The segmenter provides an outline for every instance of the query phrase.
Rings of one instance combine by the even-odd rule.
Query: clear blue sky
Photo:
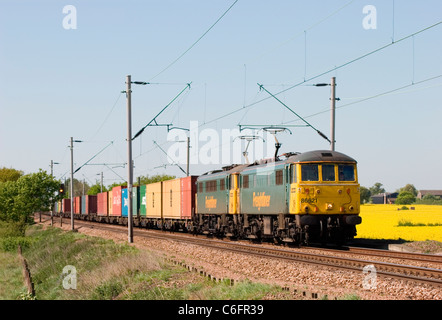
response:
[[[98,164],[85,166],[74,177],[94,183],[103,171],[106,185],[126,177],[126,116],[125,76],[131,74],[132,80],[159,83],[132,87],[133,135],[146,124],[190,82],[191,86],[158,119],[158,123],[169,123],[188,129],[191,121],[198,121],[198,146],[192,140],[192,152],[218,156],[218,163],[191,165],[191,174],[200,174],[223,165],[222,152],[238,152],[229,156],[232,162],[246,145],[235,148],[232,139],[222,140],[222,130],[236,130],[239,124],[298,125],[303,123],[271,97],[259,89],[257,82],[273,93],[298,85],[278,95],[280,99],[330,138],[330,87],[315,87],[311,84],[329,82],[332,76],[337,79],[336,149],[358,159],[360,184],[369,187],[380,181],[389,192],[411,183],[419,189],[442,189],[442,124],[442,23],[405,40],[396,41],[442,21],[442,1],[378,0],[288,1],[239,0],[215,26],[189,51],[165,71],[159,74],[201,37],[234,2],[233,0],[143,1],[70,1],[0,0],[0,167],[12,167],[28,173],[49,169],[50,160],[61,163],[53,167],[57,178],[68,177],[70,168],[69,138],[85,141],[74,145],[75,168],[79,167],[113,141],[111,145],[89,163]],[[166,151],[176,144],[167,140],[166,127],[150,127],[133,143],[134,176],[166,173],[181,176],[182,172],[175,166],[160,167],[170,162],[154,141]],[[292,134],[287,132],[276,135],[282,144],[281,152],[329,149],[329,143],[308,127],[290,127]],[[363,8],[368,5],[376,7],[376,29],[365,29]],[[64,29],[63,21],[70,13],[62,13],[66,4],[76,7],[76,29]],[[273,137],[264,135],[269,153],[273,151]],[[384,46],[388,46],[348,65],[342,65]],[[250,150],[249,156],[253,161],[256,155]]]

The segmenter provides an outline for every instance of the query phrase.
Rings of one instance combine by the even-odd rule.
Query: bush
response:
[[[414,203],[416,201],[416,197],[410,192],[406,191],[401,191],[403,192],[400,192],[397,198],[395,203],[405,205]]]
[[[0,219],[0,238],[15,237],[22,237],[25,235],[26,227],[26,223],[23,221],[1,221]]]
[[[31,239],[24,237],[9,237],[1,239],[0,240],[0,250],[6,252],[17,252],[18,248],[18,244],[19,245],[24,249],[28,248],[30,247],[32,242]]]

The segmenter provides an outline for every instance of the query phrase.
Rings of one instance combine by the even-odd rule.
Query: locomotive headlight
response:
[[[333,208],[333,203],[326,203],[326,210],[332,210]]]

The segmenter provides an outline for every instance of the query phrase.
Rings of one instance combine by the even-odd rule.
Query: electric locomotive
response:
[[[327,243],[334,242],[340,244],[356,236],[356,225],[361,223],[360,210],[360,188],[357,177],[357,161],[341,152],[323,150],[301,153],[290,153],[282,155],[285,159],[275,158],[258,161],[248,165],[233,165],[201,175],[197,179],[196,211],[193,219],[196,232],[236,238],[246,238],[260,240],[268,239],[278,242],[292,242],[300,244],[315,242]]]

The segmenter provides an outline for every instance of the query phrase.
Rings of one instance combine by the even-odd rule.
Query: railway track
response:
[[[346,270],[354,272],[361,273],[364,267],[370,266],[371,270],[375,269],[378,276],[398,279],[423,284],[428,284],[438,288],[442,287],[442,269],[438,267],[436,268],[431,268],[408,265],[401,263],[390,263],[373,260],[359,259],[349,256],[337,256],[334,254],[343,252],[352,255],[357,254],[372,257],[392,257],[402,260],[406,259],[408,260],[423,261],[423,254],[407,254],[399,252],[392,252],[384,250],[380,250],[359,248],[350,248],[346,251],[327,249],[331,254],[326,254],[322,251],[318,253],[305,252],[305,250],[293,250],[271,246],[263,246],[252,244],[248,244],[218,239],[212,239],[205,237],[142,229],[137,229],[133,231],[135,237],[153,238],[165,240],[183,242],[195,245],[221,250],[226,250],[238,253],[252,255],[262,258],[282,259],[298,263],[302,263],[318,265],[341,270]],[[92,228],[106,231],[127,234],[127,230],[124,226],[114,225],[106,225],[95,222],[77,221],[76,226]],[[441,261],[439,256],[429,255],[425,261],[441,265]],[[324,250],[319,248],[314,248],[318,250]]]
[[[403,252],[393,251],[378,249],[358,247],[348,247],[344,247],[340,249],[321,248],[315,247],[308,247],[313,250],[335,252],[346,254],[360,255],[394,259],[414,261],[422,262],[426,262],[438,265],[442,268],[442,255],[425,254],[419,253]]]

